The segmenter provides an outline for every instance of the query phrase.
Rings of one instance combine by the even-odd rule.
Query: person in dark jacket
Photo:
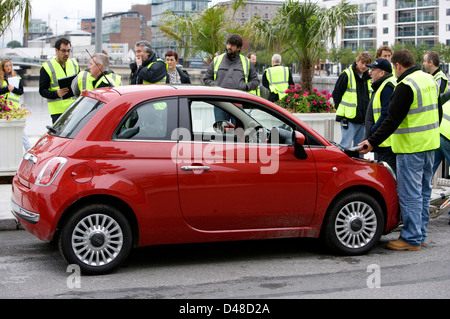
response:
[[[366,116],[366,112],[370,97],[371,91],[370,76],[366,64],[372,63],[372,58],[369,52],[363,52],[358,55],[355,63],[341,73],[335,85],[332,95],[337,111],[336,121],[340,121],[341,125],[342,139],[340,143],[344,148],[349,148],[355,146],[364,139],[364,123]]]
[[[394,250],[419,251],[425,244],[429,219],[429,208],[432,186],[434,152],[439,146],[439,124],[442,118],[442,107],[439,98],[439,88],[432,76],[421,71],[420,67],[416,66],[413,55],[407,50],[399,50],[394,53],[392,60],[397,77],[397,85],[390,99],[388,115],[379,128],[366,140],[359,144],[362,149],[362,154],[372,151],[374,146],[380,145],[386,138],[391,137],[391,147],[397,158],[397,187],[399,199],[399,205],[402,217],[403,226],[398,240],[388,242],[386,248]]]
[[[177,84],[181,83],[186,84],[191,84],[190,77],[188,73],[188,72],[180,67],[176,67],[179,62],[179,58],[177,52],[170,50],[166,52],[165,57],[166,63],[168,64],[168,68],[167,73],[168,75],[166,79],[166,83]]]
[[[155,84],[153,83],[161,84],[166,83],[167,69],[168,68],[166,62],[160,58],[159,59],[148,41],[143,40],[137,42],[135,49],[136,57],[136,61],[130,64],[131,73],[130,78],[130,84]]]
[[[373,64],[367,64],[367,66],[371,68],[370,74],[372,78],[372,84],[373,94],[368,106],[365,124],[366,139],[372,135],[380,126],[388,114],[390,98],[394,91],[396,84],[395,78],[391,71],[392,71],[392,66],[389,60],[382,58],[376,60]],[[396,170],[396,156],[392,151],[390,144],[390,141],[385,141],[376,148],[374,150],[375,159],[379,161],[383,161],[389,164],[394,171]]]

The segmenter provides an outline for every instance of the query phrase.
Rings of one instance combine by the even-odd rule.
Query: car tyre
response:
[[[377,243],[382,235],[384,224],[384,216],[380,205],[373,197],[368,194],[361,192],[352,192],[345,195],[333,202],[326,217],[322,237],[327,247],[338,254],[349,255],[358,255],[366,253],[372,249]]]
[[[58,246],[61,253],[65,260],[70,264],[75,264],[79,266],[82,273],[91,275],[108,273],[125,261],[132,247],[132,233],[130,225],[128,221],[122,213],[117,209],[108,205],[102,204],[95,204],[83,207],[75,212],[67,221],[64,225],[58,240]]]

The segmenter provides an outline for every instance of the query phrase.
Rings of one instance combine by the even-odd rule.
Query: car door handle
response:
[[[181,170],[186,171],[199,170],[203,170],[207,171],[210,170],[210,167],[206,166],[183,166],[182,165]]]

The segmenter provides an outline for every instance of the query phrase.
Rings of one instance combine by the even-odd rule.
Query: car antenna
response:
[[[88,50],[87,48],[86,51],[97,67],[101,73],[102,75],[107,81],[111,87],[115,87],[114,86],[109,80],[106,76],[106,75],[99,66],[96,62],[95,60]]]

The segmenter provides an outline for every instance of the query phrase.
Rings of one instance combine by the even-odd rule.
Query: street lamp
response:
[[[101,53],[102,51],[102,0],[96,0],[96,9],[95,28],[96,28],[95,33],[95,52],[97,53]]]

